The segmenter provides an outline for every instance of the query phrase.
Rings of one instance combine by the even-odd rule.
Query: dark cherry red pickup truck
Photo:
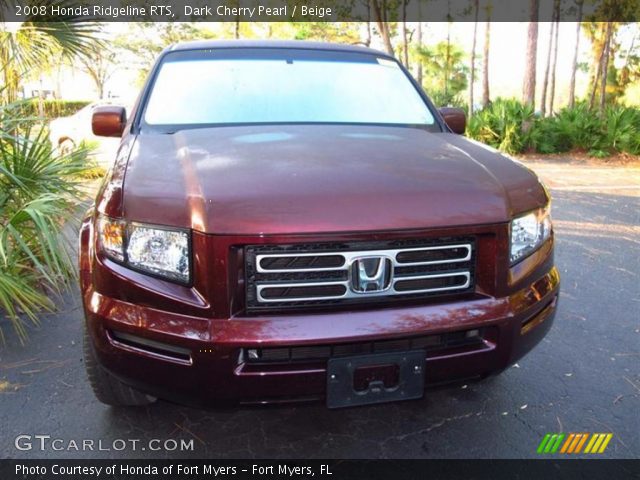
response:
[[[464,138],[464,113],[455,109],[437,110],[408,72],[391,56],[368,48],[300,42],[191,42],[170,47],[161,54],[130,116],[120,107],[97,107],[92,120],[94,134],[122,137],[117,157],[81,227],[80,238],[80,280],[86,320],[85,356],[89,378],[99,400],[112,405],[143,405],[160,398],[191,404],[255,404],[321,400],[333,408],[423,397],[428,385],[491,375],[513,364],[541,340],[551,326],[558,302],[559,276],[554,264],[549,194],[533,172],[484,145]]]

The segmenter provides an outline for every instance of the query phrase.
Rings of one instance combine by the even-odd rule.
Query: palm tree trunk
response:
[[[535,105],[536,68],[538,29],[539,5],[539,0],[530,0],[530,20],[527,35],[527,42],[525,58],[526,60],[525,73],[523,83],[523,102],[530,105]]]
[[[3,99],[7,104],[15,102],[17,99],[19,87],[19,74],[16,69],[14,64],[9,46],[10,41],[7,34],[0,31],[0,70],[2,73],[2,87],[0,91],[2,93]]]
[[[407,12],[406,9],[408,0],[402,0],[402,28],[403,46],[403,50],[404,66],[409,69],[408,43],[406,21]]]
[[[554,46],[552,62],[551,75],[550,84],[549,115],[553,115],[554,111],[555,90],[556,82],[556,72],[558,49],[559,26],[560,24],[559,18],[560,14],[560,0],[555,0],[555,8],[554,12],[555,20],[555,25]]]
[[[41,73],[39,80],[38,104],[38,115],[42,120],[44,117],[44,96],[43,81],[43,77]]]
[[[10,89],[10,74],[9,51],[7,47],[6,49],[4,43],[6,40],[0,35],[0,70],[2,74],[2,89],[0,89],[0,93],[2,93],[4,103],[11,103],[14,99],[10,97],[12,97]]]
[[[569,102],[568,104],[569,108],[573,108],[575,105],[575,86],[576,82],[577,62],[579,50],[580,36],[581,23],[582,17],[582,12],[584,0],[577,1],[578,9],[578,18],[576,30],[576,38],[574,54],[572,62],[572,66],[569,90]]]
[[[417,66],[416,79],[419,85],[422,86],[423,76],[422,62],[420,58],[417,61]],[[417,29],[417,39],[418,47],[422,47],[422,22],[418,22]],[[419,12],[418,16],[420,19],[420,2],[418,5]]]
[[[384,43],[386,51],[391,55],[395,55],[392,44],[390,39],[390,35],[388,23],[386,21],[386,4],[385,0],[382,0],[382,7],[377,0],[372,0],[372,4],[376,21],[377,26]]]
[[[476,54],[477,32],[478,23],[479,7],[479,0],[474,0],[474,8],[475,12],[474,19],[474,25],[472,45],[470,63],[470,80],[468,102],[468,113],[469,117],[473,115],[474,95],[475,73],[475,58]]]
[[[631,59],[632,53],[634,51],[634,47],[636,40],[638,37],[638,33],[637,30],[633,37],[626,55],[625,58],[624,68],[628,68],[630,59]]]
[[[446,45],[445,64],[445,68],[443,69],[444,91],[444,97],[447,103],[449,103],[448,93],[449,89],[449,82],[450,74],[449,76],[451,57],[450,53],[451,51],[451,39],[450,34],[451,24],[450,20],[447,24],[447,36]]]
[[[604,48],[604,57],[603,61],[601,78],[600,95],[600,113],[604,112],[605,105],[606,101],[606,87],[607,83],[608,71],[610,48],[612,32],[612,22],[608,22]]]
[[[483,52],[483,71],[482,94],[482,101],[483,109],[490,105],[489,77],[489,68],[490,46],[491,10],[490,4],[487,8],[487,19],[485,27],[485,38]]]
[[[368,48],[371,44],[371,37],[372,39],[371,32],[371,0],[366,0],[367,8],[367,12],[366,33],[367,31],[366,37],[365,44]]]
[[[595,96],[598,89],[598,84],[601,77],[603,60],[604,60],[605,48],[605,43],[604,40],[602,46],[598,60],[594,78],[591,87],[591,92],[589,104],[589,108],[593,109],[595,102]],[[604,23],[602,26],[602,35],[605,36],[605,29],[606,27]]]
[[[555,23],[556,22],[552,21],[550,27],[549,41],[547,54],[546,61],[546,65],[541,96],[541,105],[540,109],[542,118],[546,113],[546,107],[547,91],[549,79],[550,68],[552,51],[552,47],[555,30]]]

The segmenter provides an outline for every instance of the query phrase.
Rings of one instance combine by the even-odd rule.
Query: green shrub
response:
[[[564,108],[554,116],[542,118],[534,116],[532,108],[524,106],[516,100],[498,100],[491,106],[477,113],[470,119],[467,129],[467,135],[508,153],[520,153],[527,150],[532,150],[542,154],[560,153],[576,150],[586,151],[593,156],[603,157],[620,152],[640,155],[640,109],[621,106],[609,106],[602,115],[598,110],[590,109],[586,103],[579,103],[573,108]]]
[[[50,119],[72,115],[92,102],[88,101],[75,101],[52,99],[42,100],[43,104],[44,119]],[[23,102],[22,101],[23,108],[22,115],[26,117],[38,117],[40,114],[39,100],[37,99],[29,99]]]
[[[557,123],[554,118],[543,118],[537,120],[531,132],[530,139],[530,144],[534,150],[540,153],[546,154],[566,152],[572,149],[573,144],[571,131],[569,125],[565,123]]]
[[[26,319],[37,324],[37,313],[42,310],[51,310],[54,306],[51,296],[69,284],[75,272],[71,258],[71,243],[62,230],[69,228],[75,216],[78,204],[83,195],[79,187],[85,172],[94,166],[87,159],[89,151],[82,147],[66,155],[53,153],[46,129],[33,123],[33,119],[26,119],[20,116],[21,104],[0,106],[0,309],[12,323],[21,343],[27,338]]]
[[[467,132],[468,136],[510,154],[520,153],[528,148],[531,131],[535,118],[533,108],[514,100],[498,99],[488,107],[474,114],[468,123]]]
[[[605,113],[605,117],[603,145],[606,148],[612,149],[613,151],[624,152],[636,155],[640,154],[640,109],[618,106],[607,107]]]
[[[466,101],[459,95],[455,95],[453,96],[449,94],[445,95],[444,92],[435,90],[437,91],[429,91],[428,94],[432,102],[437,108],[444,107],[451,107],[460,108],[468,112],[468,105]]]
[[[589,109],[587,102],[578,103],[574,108],[563,108],[556,116],[548,118],[552,124],[557,125],[557,129],[565,132],[569,135],[570,141],[569,149],[592,150],[597,144],[601,136],[602,128],[602,121],[596,110]]]

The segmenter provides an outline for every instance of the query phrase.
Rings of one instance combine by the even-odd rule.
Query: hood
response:
[[[515,210],[533,208],[544,203],[545,193],[534,175],[528,170],[480,145],[453,134],[428,132],[416,128],[330,125],[269,125],[194,129],[168,134],[143,133],[138,136],[130,154],[124,181],[124,216],[131,220],[156,224],[185,227],[208,233],[227,234],[292,234],[413,229],[508,222]]]

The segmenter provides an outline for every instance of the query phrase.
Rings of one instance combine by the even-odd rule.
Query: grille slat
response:
[[[370,243],[291,245],[280,246],[274,245],[245,247],[246,272],[246,303],[248,311],[292,307],[329,306],[387,300],[391,301],[437,295],[467,293],[473,291],[475,272],[475,238],[447,238],[418,241],[395,241]],[[385,263],[386,275],[380,286],[359,288],[362,273],[357,272],[364,259],[372,258],[376,261]],[[376,271],[376,267],[365,271],[366,275],[372,276]]]
[[[257,263],[259,272],[264,273],[319,272],[317,271],[336,270],[343,266],[345,261],[343,256],[330,253],[325,254],[300,254],[278,255],[258,255]]]
[[[399,292],[407,291],[412,293],[419,292],[430,292],[445,291],[457,289],[464,289],[468,287],[470,282],[470,274],[467,270],[462,272],[453,272],[441,274],[413,276],[409,277],[400,277],[395,280],[394,285],[395,290]]]
[[[242,357],[247,363],[259,364],[271,362],[275,363],[303,361],[324,361],[330,358],[375,353],[408,351],[419,349],[423,349],[429,352],[450,348],[469,346],[484,346],[484,340],[487,333],[485,329],[477,329],[407,338],[329,345],[320,345],[260,348],[259,349],[245,348]]]
[[[316,300],[340,298],[346,294],[348,287],[345,282],[329,282],[325,283],[319,282],[306,283],[262,285],[258,286],[257,291],[258,297],[262,302],[299,301],[309,300],[311,298]]]
[[[463,262],[470,260],[472,252],[471,244],[464,244],[462,245],[449,245],[410,249],[402,250],[396,254],[396,260],[397,264],[404,266],[433,265],[450,263]]]

